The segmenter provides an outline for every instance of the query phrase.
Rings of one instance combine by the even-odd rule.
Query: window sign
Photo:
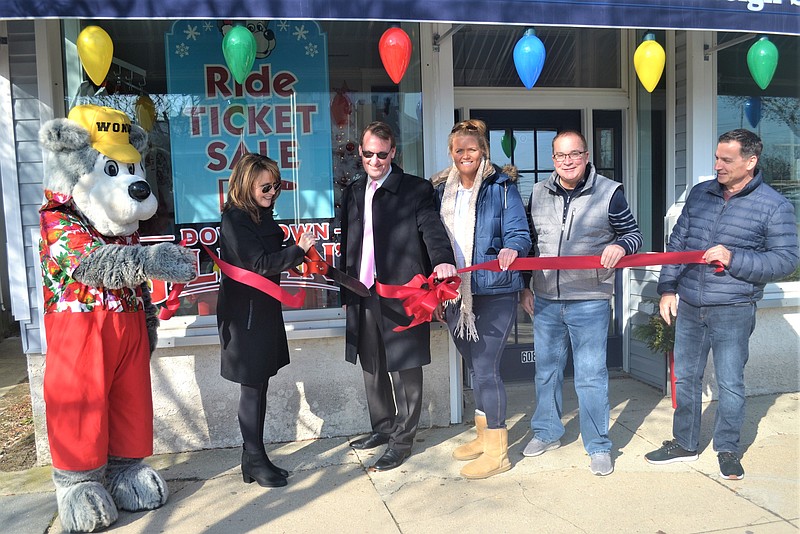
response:
[[[280,166],[284,189],[276,204],[275,214],[277,220],[323,219],[333,217],[332,157],[327,37],[315,21],[245,21],[256,39],[256,58],[251,71],[241,85],[236,82],[223,54],[223,37],[235,24],[229,20],[177,20],[164,38],[169,93],[184,96],[185,107],[170,121],[175,223],[183,224],[218,221],[227,193],[227,179],[242,153],[257,152],[273,158]]]

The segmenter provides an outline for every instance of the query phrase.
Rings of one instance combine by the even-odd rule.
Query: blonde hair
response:
[[[266,156],[260,154],[246,153],[240,159],[234,167],[233,172],[229,180],[227,199],[222,212],[234,207],[238,208],[248,213],[255,223],[260,223],[261,218],[260,207],[253,196],[253,186],[264,171],[268,172],[273,179],[280,183],[281,179],[279,167],[275,161]],[[280,189],[277,189],[273,201],[273,206],[280,193]]]

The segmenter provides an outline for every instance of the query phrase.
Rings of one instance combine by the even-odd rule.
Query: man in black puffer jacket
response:
[[[668,251],[705,250],[703,258],[707,263],[717,262],[725,267],[718,272],[715,266],[699,264],[663,266],[659,280],[660,314],[668,324],[677,314],[674,352],[677,406],[673,422],[673,440],[665,441],[661,448],[645,455],[648,462],[658,464],[697,460],[698,454],[702,401],[702,381],[709,350],[712,350],[719,393],[712,448],[718,453],[721,477],[734,480],[743,478],[744,471],[739,460],[739,441],[745,406],[744,368],[749,356],[748,343],[755,326],[756,302],[762,298],[764,284],[784,278],[797,268],[799,255],[796,219],[792,204],[764,182],[757,165],[763,146],[759,137],[748,130],[736,129],[720,136],[715,156],[716,180],[699,184],[692,189],[669,240]],[[681,299],[678,307],[676,293]]]

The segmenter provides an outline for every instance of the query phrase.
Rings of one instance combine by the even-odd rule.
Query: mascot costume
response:
[[[138,244],[138,222],[154,216],[158,203],[144,177],[141,153],[147,143],[146,133],[119,110],[91,105],[75,106],[67,118],[49,121],[40,130],[40,142],[46,150],[45,200],[40,212],[41,238],[40,253],[44,283],[44,322],[48,346],[44,382],[47,427],[60,520],[65,530],[89,532],[107,527],[118,519],[118,509],[133,511],[155,509],[167,502],[167,484],[157,472],[141,461],[153,451],[153,412],[149,358],[156,346],[157,310],[150,300],[147,279],[188,282],[197,275],[192,251],[166,242],[147,247]]]

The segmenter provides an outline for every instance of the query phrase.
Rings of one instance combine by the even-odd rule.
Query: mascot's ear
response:
[[[146,131],[141,127],[132,123],[129,135],[130,144],[133,145],[140,154],[144,154],[148,141],[148,136]]]
[[[90,136],[87,130],[73,121],[66,119],[54,119],[49,121],[40,129],[39,136],[39,140],[43,147],[52,152],[72,152],[83,149],[90,146]]]

